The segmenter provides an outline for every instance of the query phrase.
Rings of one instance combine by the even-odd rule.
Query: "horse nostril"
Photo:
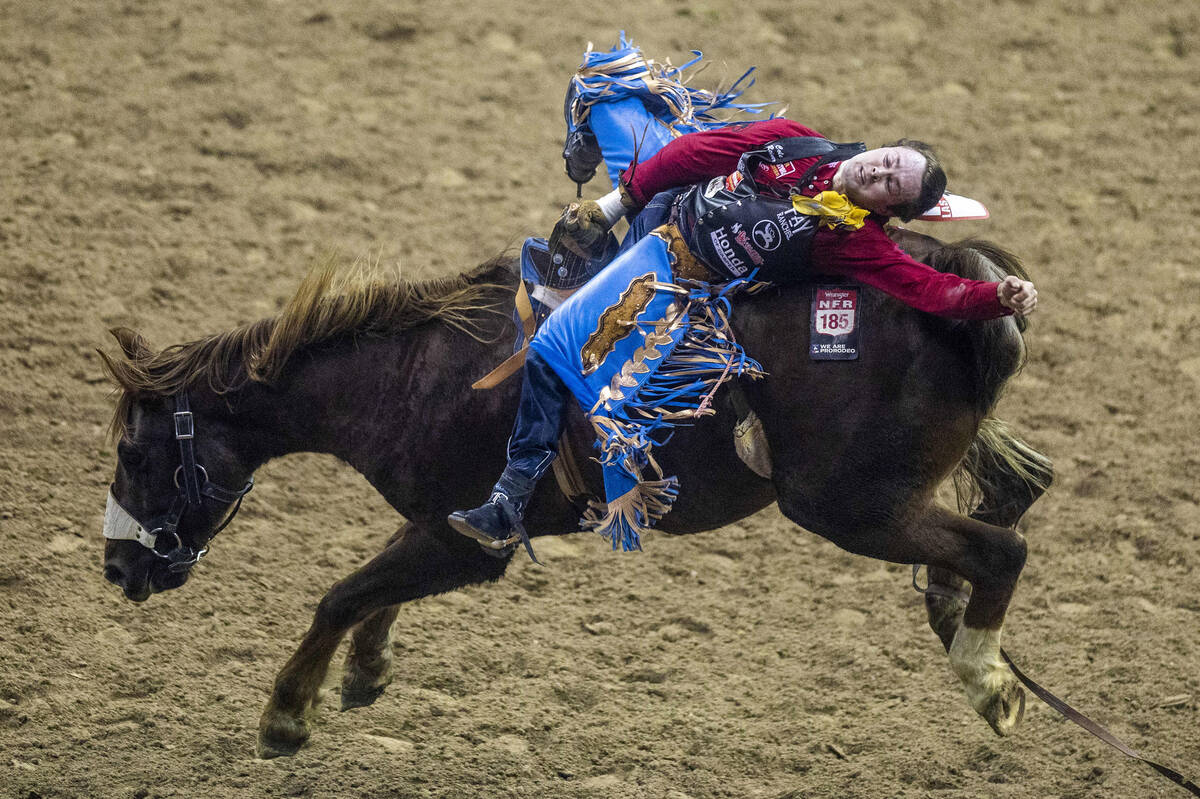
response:
[[[104,569],[104,576],[106,580],[120,587],[124,588],[125,575],[119,567],[112,565],[106,565]]]

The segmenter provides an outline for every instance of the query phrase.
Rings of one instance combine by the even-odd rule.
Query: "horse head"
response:
[[[252,484],[252,469],[228,443],[235,440],[218,398],[205,391],[194,409],[185,385],[174,386],[165,376],[168,359],[152,351],[141,337],[129,330],[112,330],[125,355],[120,360],[100,353],[121,394],[111,431],[117,440],[117,463],[108,498],[104,526],[105,537],[104,578],[121,587],[127,598],[141,603],[153,593],[179,587],[187,580],[192,566],[206,553],[210,541],[231,519]]]
[[[302,414],[289,414],[279,391],[285,374],[305,374],[296,381],[310,392],[342,394],[347,372],[320,368],[318,359],[304,359],[289,372],[296,351],[319,344],[327,354],[340,346],[348,354],[436,320],[446,336],[461,336],[490,351],[503,346],[487,327],[497,321],[509,325],[507,313],[497,310],[517,278],[505,259],[495,259],[462,276],[412,283],[402,280],[389,268],[365,261],[344,269],[335,259],[315,265],[281,315],[157,351],[131,329],[110,330],[121,347],[121,356],[99,354],[119,393],[111,430],[119,456],[105,517],[105,576],[135,601],[183,584],[215,534],[229,522],[252,483],[252,472],[270,457],[285,453],[281,430]],[[340,429],[329,429],[322,441],[303,439],[311,450],[338,454],[347,443]],[[361,363],[360,373],[377,382],[379,364]]]

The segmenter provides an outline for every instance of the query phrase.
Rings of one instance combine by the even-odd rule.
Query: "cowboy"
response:
[[[670,142],[650,158],[623,171],[618,189],[600,199],[570,205],[555,231],[585,250],[601,239],[622,215],[637,213],[622,251],[650,230],[680,240],[716,283],[744,278],[753,271],[757,280],[781,282],[817,274],[836,275],[871,285],[921,311],[956,319],[984,319],[1033,313],[1038,301],[1033,283],[1011,275],[998,282],[968,280],[916,262],[890,240],[883,225],[894,216],[906,221],[934,206],[944,193],[947,178],[935,153],[924,143],[906,139],[871,151],[860,145],[837,145],[797,122],[779,118],[687,134]],[[475,509],[454,512],[447,519],[454,529],[481,542],[488,550],[503,551],[517,540],[522,515],[535,486],[555,458],[571,391],[536,348],[538,333],[527,357],[517,418],[508,445],[508,463],[486,503]]]

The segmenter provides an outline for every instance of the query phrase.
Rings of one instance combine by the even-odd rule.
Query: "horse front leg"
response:
[[[393,606],[375,612],[356,627],[352,635],[350,648],[346,658],[341,687],[341,711],[372,705],[392,680],[392,666],[393,660],[391,628],[399,612],[399,607]]]
[[[341,689],[341,711],[372,705],[392,680],[392,665],[393,661],[391,628],[399,612],[399,607],[391,606],[376,611],[357,625],[352,632],[350,648],[345,660]],[[388,547],[407,534],[414,525],[408,521],[386,542]]]
[[[310,736],[309,720],[313,714],[320,686],[332,656],[349,625],[339,625],[325,608],[327,602],[338,588],[339,583],[320,602],[313,623],[295,652],[276,676],[271,696],[260,718],[257,751],[259,757],[265,759],[294,754]]]
[[[503,574],[508,561],[489,557],[472,542],[443,525],[435,532],[426,527],[408,524],[385,550],[348,577],[334,585],[318,604],[312,624],[296,651],[276,676],[272,693],[259,721],[258,756],[268,758],[294,754],[310,736],[310,721],[317,694],[337,646],[347,631],[370,616],[373,623],[364,633],[364,641],[374,636],[376,647],[384,620],[390,629],[392,618],[385,609],[411,600],[498,578]]]

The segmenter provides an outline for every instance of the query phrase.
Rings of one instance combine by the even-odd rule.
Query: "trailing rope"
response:
[[[1187,790],[1194,795],[1200,797],[1200,786],[1174,769],[1152,760],[1140,754],[1101,725],[1074,708],[1069,704],[1033,680],[1018,668],[1006,651],[1001,647],[1000,654],[1019,681],[1035,695],[1050,707],[1091,734],[1128,757],[1143,762],[1176,784]],[[913,575],[912,582],[914,589],[923,594],[930,594],[967,599],[965,594],[953,593],[928,586],[923,589],[917,584],[917,576],[922,564],[913,564]]]
[[[1102,741],[1129,757],[1145,763],[1173,782],[1187,790],[1195,796],[1200,796],[1200,786],[1174,769],[1149,759],[1134,750],[1101,725],[1080,712],[1024,674],[1014,663],[1005,650],[1001,647],[1000,654],[1019,681],[1046,704]]]

